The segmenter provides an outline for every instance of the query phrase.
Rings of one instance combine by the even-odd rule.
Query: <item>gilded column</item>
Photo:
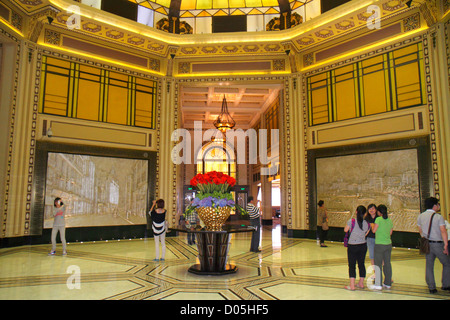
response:
[[[291,231],[290,236],[294,230],[308,230],[308,225],[307,190],[306,183],[306,161],[305,138],[306,120],[304,116],[303,106],[301,102],[301,92],[300,83],[296,75],[285,79],[284,103],[283,112],[282,147],[282,155],[283,163],[281,169],[282,183],[281,181],[282,195],[282,214],[286,216],[283,221]]]
[[[13,105],[11,106],[10,131],[11,137],[9,159],[9,167],[7,193],[5,204],[5,229],[2,236],[9,237],[14,237],[28,235],[29,233],[31,202],[31,187],[34,168],[34,157],[36,129],[36,124],[37,106],[35,103],[34,86],[36,65],[35,52],[35,45],[26,41],[22,41],[20,45],[21,49],[19,55],[16,93],[17,95]]]
[[[306,125],[307,121],[301,97],[301,82],[297,76],[289,78],[291,91],[290,98],[290,106],[292,121],[295,125],[291,126],[291,142],[292,146],[291,163],[292,188],[293,192],[292,205],[292,229],[309,230],[308,201],[308,192],[306,171],[307,165],[306,142]]]
[[[450,130],[449,126],[450,122],[450,113],[449,106],[450,102],[448,64],[449,55],[448,46],[448,34],[449,22],[444,23],[440,23],[436,25],[430,33],[430,52],[433,80],[434,110],[435,132],[431,133],[436,135],[437,155],[437,162],[439,169],[439,196],[441,204],[441,212],[444,217],[448,218],[450,207]]]

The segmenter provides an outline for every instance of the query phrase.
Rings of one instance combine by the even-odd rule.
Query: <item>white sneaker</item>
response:
[[[51,251],[48,255],[54,255],[57,253],[55,251]]]
[[[382,288],[384,287],[375,285],[371,287],[373,288],[371,289],[376,290],[382,290]]]
[[[385,289],[391,289],[391,286],[389,286],[384,284],[381,286]]]

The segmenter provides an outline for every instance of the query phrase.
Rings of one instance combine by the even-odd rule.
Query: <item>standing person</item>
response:
[[[327,247],[324,243],[327,237],[328,229],[328,224],[327,226],[328,220],[327,211],[324,205],[324,201],[320,200],[318,203],[317,220],[317,231],[319,235],[320,243],[320,247]]]
[[[65,207],[60,197],[56,197],[54,201],[54,206],[53,211],[54,221],[51,236],[52,249],[49,255],[55,255],[56,251],[56,238],[58,231],[59,233],[63,248],[63,255],[67,254],[66,248],[65,229]]]
[[[374,204],[370,204],[367,209],[367,212],[365,216],[365,220],[369,223],[370,226],[368,235],[367,236],[367,245],[369,253],[369,257],[371,261],[371,264],[374,265],[374,255],[375,239],[375,235],[372,230],[375,220],[377,217],[377,206]]]
[[[247,212],[249,213],[250,221],[251,226],[255,227],[255,231],[252,232],[251,244],[250,249],[251,252],[260,252],[259,248],[260,234],[261,225],[260,216],[260,210],[259,208],[255,206],[253,196],[249,196],[248,199],[248,203],[246,209]]]
[[[388,216],[387,207],[382,204],[377,207],[377,212],[378,216],[375,220],[372,230],[375,234],[374,262],[376,267],[375,277],[375,284],[373,288],[376,290],[380,290],[383,288],[390,289],[392,284],[392,269],[391,262],[392,244],[391,237],[393,230],[393,222]],[[384,275],[384,283],[383,280],[383,273]]]
[[[200,220],[198,216],[198,214],[195,209],[190,212],[191,213],[186,214],[185,220],[185,224],[187,228],[191,228],[195,229],[200,222]],[[188,232],[187,235],[187,241],[189,245],[191,245],[195,244],[195,233]]]
[[[160,199],[156,201],[154,199],[152,206],[150,210],[150,214],[152,221],[152,228],[154,236],[155,244],[155,257],[154,261],[160,261],[158,260],[164,261],[165,259],[166,247],[165,243],[166,227],[166,223],[165,219],[166,215],[166,211],[164,208],[164,199]],[[161,260],[160,258],[159,243],[161,243],[161,250],[162,248],[161,256]]]
[[[363,289],[364,287],[364,281],[366,276],[365,259],[367,249],[366,236],[369,230],[369,223],[363,219],[367,209],[361,205],[356,208],[356,221],[353,219],[348,220],[347,224],[344,229],[344,232],[348,232],[353,227],[349,238],[347,250],[350,284],[344,288],[351,290],[355,290],[356,274],[356,262],[358,265],[360,279],[356,287]]]
[[[437,257],[443,266],[442,277],[442,290],[450,290],[450,261],[448,249],[448,236],[445,225],[445,220],[438,212],[440,209],[439,199],[432,197],[425,199],[425,205],[426,211],[420,214],[417,222],[421,236],[427,238],[429,241],[430,252],[425,255],[426,259],[426,282],[431,293],[435,293],[437,292],[434,274],[434,266],[435,260]]]

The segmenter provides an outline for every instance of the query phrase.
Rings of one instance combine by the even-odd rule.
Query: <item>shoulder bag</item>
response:
[[[432,221],[434,217],[435,213],[433,213],[431,217],[429,226],[428,231],[427,237],[423,237],[419,238],[419,243],[418,245],[420,254],[426,255],[427,254],[430,252],[429,241],[428,237],[429,239],[431,229]]]

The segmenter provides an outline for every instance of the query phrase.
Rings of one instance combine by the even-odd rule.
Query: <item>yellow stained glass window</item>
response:
[[[357,90],[356,64],[354,64],[333,70],[334,78],[333,84],[334,82],[333,90],[335,93],[335,101],[334,106],[336,121],[354,118],[358,116],[358,110],[359,106],[356,94]]]
[[[127,124],[128,110],[128,102],[129,104],[128,95],[128,76],[118,73],[110,72],[109,77],[109,82],[107,99],[106,119],[104,119],[106,122],[120,124]]]
[[[82,65],[80,65],[78,72],[78,84],[76,94],[76,99],[74,113],[76,118],[97,121],[99,121],[100,101],[101,77],[101,69]]]
[[[197,163],[197,173],[205,173],[213,171],[221,172],[230,176],[236,178],[236,164],[233,150],[226,150],[221,143],[216,142],[212,142],[205,145],[202,149],[198,156]],[[230,154],[231,151],[233,154]]]
[[[39,113],[43,113],[87,120],[150,128],[154,128],[155,123],[154,114],[156,95],[156,82],[148,79],[131,76],[117,72],[113,72],[103,69],[51,57],[44,56],[42,60],[42,82]]]
[[[422,43],[420,42],[415,44],[369,58],[349,65],[308,77],[307,84],[309,115],[309,125],[313,126],[319,124],[371,115],[424,104],[425,88]]]
[[[41,111],[46,113],[65,116],[67,113],[69,97],[69,77],[71,70],[71,62],[44,56],[43,63],[43,86],[44,90],[43,95],[43,99]]]

